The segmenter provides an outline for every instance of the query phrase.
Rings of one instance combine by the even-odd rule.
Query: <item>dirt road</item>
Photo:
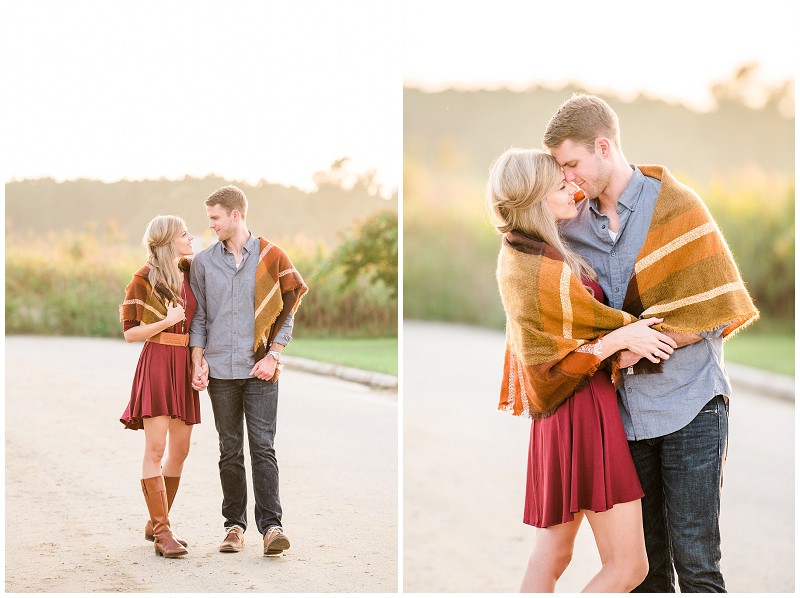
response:
[[[405,321],[404,326],[404,549],[403,583],[405,591],[458,592],[516,592],[535,538],[534,529],[521,523],[530,422],[495,410],[502,366],[504,334],[470,327]],[[722,569],[729,592],[793,592],[795,564],[794,541],[794,403],[734,387],[730,410],[730,434],[721,511]],[[581,527],[573,560],[557,588],[559,592],[578,592],[601,566],[588,524]]]
[[[263,557],[260,536],[254,526],[251,490],[245,551],[237,554],[218,553],[217,546],[224,536],[216,433],[207,393],[201,393],[202,423],[194,429],[192,446],[171,518],[176,531],[190,542],[190,554],[182,559],[169,560],[154,556],[152,544],[143,539],[146,510],[139,483],[144,433],[124,430],[118,419],[129,397],[130,383],[141,346],[111,339],[6,337],[6,552],[6,591],[13,592],[216,592],[239,591],[280,592],[394,592],[397,588],[397,395],[333,378],[293,371],[287,366],[282,377],[276,447],[280,468],[284,525],[293,547],[281,557]]]

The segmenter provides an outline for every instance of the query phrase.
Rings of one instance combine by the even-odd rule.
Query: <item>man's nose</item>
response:
[[[570,182],[574,181],[576,177],[575,176],[571,169],[564,168],[563,171],[566,182]]]

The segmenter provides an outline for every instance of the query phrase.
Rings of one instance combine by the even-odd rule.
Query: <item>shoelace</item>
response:
[[[226,527],[225,530],[228,533],[230,533],[237,530],[241,533],[242,529],[238,526],[234,525],[235,526]]]

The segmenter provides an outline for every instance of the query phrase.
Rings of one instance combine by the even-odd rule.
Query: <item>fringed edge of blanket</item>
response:
[[[513,416],[525,419],[538,420],[547,418],[553,415],[563,403],[564,403],[572,396],[587,386],[592,375],[585,375],[578,383],[573,391],[563,399],[556,404],[553,408],[545,411],[531,411],[531,407],[530,402],[525,399],[525,404],[522,412],[515,413],[513,400],[503,403],[498,404],[497,410],[510,413]]]
[[[653,327],[663,332],[673,332],[683,334],[700,334],[706,332],[710,332],[721,326],[726,325],[726,329],[721,333],[724,340],[731,338],[748,327],[760,318],[760,313],[757,309],[756,312],[745,316],[741,316],[732,320],[728,318],[721,318],[714,321],[705,328],[700,330],[669,325],[665,322]]]

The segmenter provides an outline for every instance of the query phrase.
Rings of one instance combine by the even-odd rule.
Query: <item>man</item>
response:
[[[210,227],[216,234],[218,242],[197,254],[191,265],[190,282],[198,303],[190,332],[193,367],[193,386],[199,390],[208,388],[219,438],[220,457],[219,466],[223,495],[222,513],[225,520],[226,537],[218,549],[222,552],[239,552],[243,547],[246,527],[247,485],[243,451],[243,420],[247,425],[254,488],[256,525],[262,535],[264,555],[280,554],[291,545],[282,528],[278,468],[273,443],[275,437],[281,353],[291,339],[295,310],[307,287],[283,250],[266,240],[251,234],[245,221],[248,205],[245,194],[237,187],[227,186],[215,191],[205,202]]]
[[[579,216],[560,225],[566,241],[594,267],[610,306],[638,315],[664,317],[663,330],[677,342],[679,348],[653,372],[635,365],[639,358],[628,351],[621,354],[623,384],[619,386],[620,411],[637,471],[645,493],[642,505],[649,574],[635,592],[675,592],[674,566],[682,592],[726,592],[720,565],[719,515],[722,474],[727,451],[729,382],[723,366],[722,338],[758,317],[727,247],[701,200],[687,187],[680,185],[664,167],[630,165],[621,150],[618,117],[602,98],[576,94],[559,108],[548,124],[542,143],[563,167],[565,179],[583,189],[588,199],[578,205]]]

